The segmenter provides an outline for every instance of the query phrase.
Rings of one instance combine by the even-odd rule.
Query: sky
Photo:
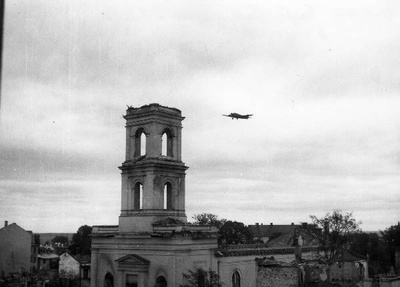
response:
[[[186,178],[186,212],[189,221],[196,214],[206,212],[248,224],[285,224],[310,222],[310,215],[321,217],[335,209],[353,213],[364,231],[383,230],[400,222],[400,1],[390,1],[243,1],[194,1],[14,0],[6,1],[0,118],[0,220],[16,223],[25,229],[35,232],[75,232],[82,225],[117,225],[121,206],[121,181],[119,168],[125,157],[125,123],[123,118],[128,104],[137,107],[152,103],[181,109],[183,117],[182,160],[188,167]],[[221,115],[232,112],[255,114],[250,120],[232,120]]]

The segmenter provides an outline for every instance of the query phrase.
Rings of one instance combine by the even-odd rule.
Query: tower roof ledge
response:
[[[124,116],[125,119],[132,118],[139,118],[145,116],[154,115],[154,114],[158,115],[174,117],[174,118],[178,117],[181,121],[185,118],[181,116],[181,112],[179,109],[171,107],[163,106],[157,103],[152,103],[147,105],[146,105],[136,108],[132,106],[128,106],[127,110],[126,111],[126,116]]]

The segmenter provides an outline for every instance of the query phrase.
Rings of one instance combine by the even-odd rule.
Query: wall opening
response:
[[[159,287],[167,287],[167,282],[164,276],[158,276],[156,281],[156,285],[154,286]]]
[[[107,273],[105,276],[104,281],[104,287],[111,287],[115,286],[113,284],[114,281],[113,276],[111,273]]]
[[[232,276],[232,287],[239,287],[241,286],[241,282],[240,282],[241,280],[240,275],[238,271],[235,271]]]
[[[163,132],[162,137],[162,148],[161,155],[166,156],[173,156],[172,150],[173,150],[172,144],[173,142],[172,137],[172,133],[169,129],[165,129]]]
[[[134,156],[136,157],[138,156],[142,156],[146,155],[146,135],[143,128],[141,128],[137,130],[135,134],[135,152]]]
[[[126,274],[125,282],[125,286],[128,287],[138,287],[138,275],[130,274]]]
[[[172,187],[171,183],[166,183],[164,186],[164,204],[163,208],[166,209],[172,209]]]
[[[198,286],[201,287],[205,287],[206,285],[206,279],[203,272],[202,272],[198,274]]]
[[[138,183],[135,184],[134,188],[133,205],[133,209],[136,210],[141,210],[143,206],[143,188],[142,184],[138,182]]]

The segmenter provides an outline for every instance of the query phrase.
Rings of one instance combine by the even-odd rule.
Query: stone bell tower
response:
[[[169,218],[185,224],[186,220],[185,207],[185,172],[187,168],[181,160],[181,131],[183,118],[180,110],[155,104],[151,104],[138,108],[128,107],[126,115],[126,155],[125,160],[120,168],[122,172],[121,205],[121,213],[119,219],[119,232],[152,232],[154,223]]]

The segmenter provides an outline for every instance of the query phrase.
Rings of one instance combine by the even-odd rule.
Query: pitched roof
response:
[[[270,237],[274,235],[287,233],[291,233],[293,234],[295,229],[301,225],[296,225],[292,224],[288,225],[276,225],[272,224],[268,225],[261,225],[257,224],[255,225],[248,225],[248,227],[253,236],[261,238],[262,237]]]
[[[290,232],[288,233],[284,233],[268,241],[266,244],[269,247],[276,247],[293,246],[294,241],[295,233]],[[301,228],[297,228],[296,230],[296,234],[301,236],[303,241],[303,247],[308,246],[318,246],[321,244],[320,243],[316,237],[310,232],[305,229]]]
[[[47,259],[53,259],[58,258],[60,257],[56,254],[52,254],[54,253],[49,254],[43,253],[44,254],[40,254],[39,253],[38,258]]]
[[[59,256],[68,256],[72,258],[78,262],[79,263],[83,265],[84,264],[90,264],[91,262],[91,255],[79,255],[81,254],[72,255],[68,252],[64,252]]]
[[[12,224],[8,224],[8,225],[1,228],[0,227],[0,231],[11,229],[19,229],[29,233],[33,233],[30,231],[28,231],[24,229],[17,224],[15,223],[10,223]]]
[[[268,258],[266,257],[260,258],[256,258],[256,261],[259,266],[268,267],[297,267],[297,265],[295,261],[288,263],[289,262],[278,261],[272,256]]]
[[[362,255],[358,254],[356,254],[347,250],[340,250],[339,252],[332,257],[329,261],[330,263],[337,262],[353,262],[362,260],[366,260],[366,257]]]
[[[82,264],[86,264],[91,262],[91,255],[83,255],[77,254],[79,255],[74,255],[74,257],[78,262]]]
[[[293,233],[283,233],[277,237],[267,242],[267,246],[270,247],[288,247],[293,245]]]

